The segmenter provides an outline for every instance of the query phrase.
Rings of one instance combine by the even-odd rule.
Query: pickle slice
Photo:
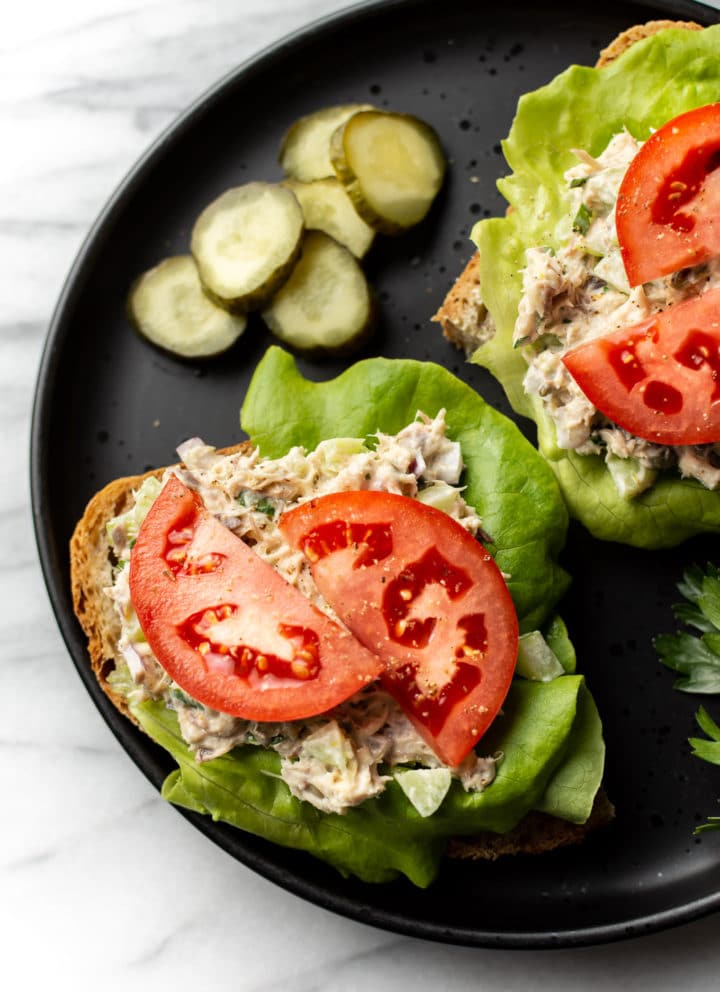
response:
[[[303,182],[334,176],[335,172],[330,157],[330,140],[333,132],[355,113],[361,110],[372,109],[371,105],[354,103],[327,107],[300,118],[291,126],[283,140],[279,155],[279,162],[285,174]]]
[[[199,216],[192,231],[191,247],[205,291],[220,305],[235,313],[260,308],[287,278],[299,253],[304,225],[302,209],[293,193],[283,185],[267,182],[253,182],[229,189],[212,202]]]
[[[291,178],[284,181],[284,185],[293,191],[303,210],[306,229],[321,230],[349,249],[358,258],[363,258],[369,249],[375,237],[375,231],[358,214],[340,182],[336,177],[319,179],[306,183]]]
[[[349,250],[321,231],[307,231],[304,237],[301,254],[289,278],[261,314],[270,330],[285,344],[303,352],[339,354],[350,352],[360,346],[370,334],[374,315],[372,299],[368,283],[358,262]]]
[[[331,159],[337,175],[358,212],[377,231],[387,234],[398,234],[422,220],[427,213],[442,184],[446,166],[445,157],[436,133],[428,124],[410,115],[374,110],[356,112],[333,133],[331,140]]]
[[[247,318],[243,315],[233,315],[217,305],[204,293],[195,262],[190,255],[171,256],[140,276],[131,287],[127,307],[130,319],[140,334],[158,347],[185,358],[206,358],[219,354],[230,348],[246,328]]]

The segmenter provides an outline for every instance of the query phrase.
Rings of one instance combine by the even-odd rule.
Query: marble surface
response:
[[[32,393],[47,323],[69,267],[98,211],[124,174],[164,126],[229,68],[296,28],[344,6],[336,0],[69,0],[60,3],[27,0],[4,11],[0,50],[0,420],[3,456],[0,460],[0,540],[5,550],[0,567],[0,748],[0,955],[4,977],[23,990],[48,987],[170,989],[194,979],[202,988],[243,990],[355,990],[379,983],[384,988],[530,990],[550,985],[560,990],[625,987],[656,992],[683,987],[694,992],[717,989],[720,966],[717,915],[664,933],[606,947],[546,952],[491,951],[449,947],[400,937],[331,915],[288,894],[231,860],[163,802],[121,749],[90,702],[69,661],[51,612],[38,565],[29,511],[28,438]]]

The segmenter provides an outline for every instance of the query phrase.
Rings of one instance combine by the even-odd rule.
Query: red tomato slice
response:
[[[668,122],[647,140],[629,166],[620,188],[616,208],[616,228],[622,256],[630,285],[634,286],[703,262],[720,253],[720,102],[689,111]]]
[[[663,445],[686,445],[720,441],[720,289],[714,289],[700,296],[675,305],[640,323],[583,344],[564,355],[563,362],[590,402],[616,424],[638,437]]]
[[[343,628],[312,605],[310,601],[205,509],[200,498],[174,477],[168,481],[148,513],[131,554],[129,579],[131,598],[143,630],[159,663],[184,691],[206,706],[242,718],[261,721],[279,721],[309,717],[329,710],[377,678],[383,668],[380,661]]]
[[[386,666],[382,681],[436,753],[448,765],[455,766],[467,755],[498,713],[513,678],[518,646],[518,622],[505,581],[491,556],[463,527],[446,514],[407,497],[364,490],[318,497],[283,515],[278,523],[286,538],[309,559],[315,581],[324,597],[359,640],[382,658]]]

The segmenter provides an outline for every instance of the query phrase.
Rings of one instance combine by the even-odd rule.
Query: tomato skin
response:
[[[563,362],[591,403],[617,425],[645,440],[664,445],[691,445],[720,441],[720,288],[675,305],[638,324],[581,344],[563,357]]]
[[[365,490],[318,497],[284,514],[278,525],[289,542],[308,556],[317,587],[346,625],[364,645],[381,656],[386,668],[381,680],[387,691],[395,697],[426,741],[446,764],[458,766],[489,726],[506,697],[514,672],[518,646],[518,620],[506,583],[489,553],[458,523],[448,515],[407,497]],[[340,538],[343,527],[348,538]]]
[[[167,482],[148,513],[131,554],[129,579],[131,599],[143,631],[158,661],[176,683],[193,698],[211,708],[243,719],[264,721],[300,719],[324,713],[378,678],[382,663],[343,628],[318,610],[310,601],[205,509],[199,497],[174,477]]]
[[[631,287],[703,262],[720,253],[720,102],[694,109],[673,119],[651,135],[632,161],[622,181],[616,205],[616,229],[626,273]]]

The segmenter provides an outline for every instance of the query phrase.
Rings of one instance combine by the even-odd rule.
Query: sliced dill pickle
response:
[[[349,249],[358,258],[363,258],[369,249],[375,237],[375,232],[358,214],[340,182],[333,176],[306,183],[290,178],[284,181],[284,185],[291,189],[299,201],[303,211],[306,229],[321,230]]]
[[[245,329],[247,321],[245,315],[235,315],[218,306],[204,293],[194,260],[190,255],[168,257],[140,276],[131,287],[127,306],[129,317],[140,334],[158,347],[185,358],[204,358],[219,354],[231,347]]]
[[[340,126],[353,114],[361,110],[371,109],[371,105],[354,103],[326,107],[300,118],[290,127],[283,140],[279,155],[279,162],[286,175],[303,182],[334,176],[335,172],[330,157],[330,139],[336,128]]]
[[[262,312],[262,317],[275,336],[284,343],[302,352],[334,354],[348,353],[361,345],[371,333],[374,312],[373,301],[367,280],[357,260],[349,250],[321,231],[306,231],[300,256],[289,278]]]
[[[416,224],[424,218],[442,185],[446,164],[445,157],[436,133],[428,124],[410,115],[374,110],[356,112],[342,125],[334,131],[331,140],[331,158],[335,171],[359,214],[377,231],[387,234],[397,234]]]
[[[243,312],[261,307],[282,284],[291,271],[299,253],[304,225],[302,209],[292,191],[279,184],[263,182],[252,182],[245,185],[229,189],[212,202],[199,216],[192,231],[191,247],[205,291],[220,305],[233,312]]]

